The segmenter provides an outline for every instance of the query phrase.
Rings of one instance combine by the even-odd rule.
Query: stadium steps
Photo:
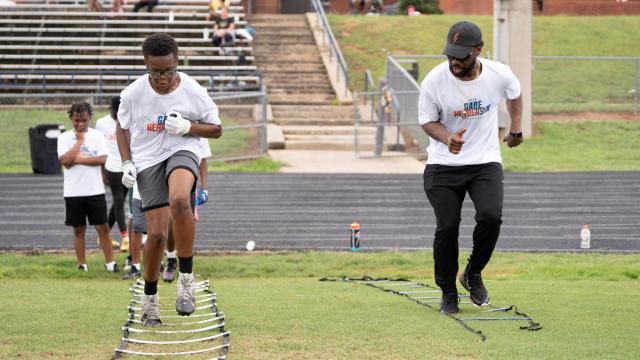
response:
[[[250,23],[258,30],[254,48],[255,63],[263,75],[272,109],[274,123],[281,127],[285,142],[285,149],[352,150],[354,146],[353,119],[353,108],[349,106],[333,106],[336,97],[305,15],[254,15],[249,18]],[[373,145],[373,134],[361,136],[361,149],[371,149]]]

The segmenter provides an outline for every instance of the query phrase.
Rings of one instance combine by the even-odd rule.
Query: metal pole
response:
[[[358,142],[358,138],[359,118],[357,109],[358,103],[358,93],[354,93],[353,112],[354,110],[354,147],[355,157],[358,158],[359,156]]]
[[[639,58],[637,59],[636,60],[636,73],[634,91],[634,97],[633,108],[634,114],[638,114],[638,99],[639,95],[638,94],[640,91],[640,58]]]
[[[265,85],[262,85],[261,90],[262,94],[261,101],[261,119],[260,119],[262,127],[261,128],[261,154],[266,154],[268,145],[267,142],[267,102],[266,89]]]

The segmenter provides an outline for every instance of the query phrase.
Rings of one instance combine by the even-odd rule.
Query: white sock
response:
[[[134,268],[138,271],[140,271],[140,263],[135,263],[133,264],[132,265],[133,269]]]
[[[175,259],[177,255],[177,253],[175,249],[174,251],[168,252],[170,251],[166,251],[167,258],[170,258]]]
[[[114,267],[116,263],[115,261],[111,261],[113,262],[106,263],[106,267],[108,271],[114,271]]]

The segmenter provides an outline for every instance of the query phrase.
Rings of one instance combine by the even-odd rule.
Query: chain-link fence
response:
[[[640,57],[584,56],[533,56],[533,71],[532,97],[534,113],[549,112],[563,112],[608,111],[633,112],[637,113],[640,109]],[[393,61],[387,61],[387,73],[385,77],[389,78],[389,64],[394,62],[404,67],[407,73],[420,82],[429,71],[447,59],[442,55],[407,55],[405,56],[389,56]]]
[[[267,98],[264,90],[251,92],[216,93],[211,96],[218,106],[223,128],[223,134],[219,139],[209,139],[212,155],[210,162],[252,159],[260,157],[266,154],[267,150],[266,131],[267,127]],[[29,146],[27,136],[27,128],[43,124],[59,124],[68,130],[72,128],[66,112],[73,102],[86,101],[93,105],[95,113],[92,126],[95,126],[95,121],[104,115],[108,114],[108,106],[103,100],[100,104],[93,96],[66,95],[56,98],[54,102],[47,104],[39,104],[5,107],[0,114],[0,120],[7,125],[0,139],[11,146],[4,148],[5,155],[0,157],[0,164],[16,171],[25,171],[30,168],[29,159]],[[100,94],[99,99],[111,99],[105,94]],[[108,94],[114,97],[119,94]]]
[[[428,137],[417,123],[417,101],[419,93],[419,87],[415,80],[403,66],[390,56],[387,60],[387,77],[381,81],[377,89],[370,72],[366,71],[365,78],[364,91],[354,93],[354,106],[355,110],[354,131],[355,136],[354,143],[357,156],[382,156],[383,152],[388,153],[392,151],[405,155],[411,155],[421,158],[425,156],[424,150],[428,142]]]
[[[356,155],[363,156],[369,149],[367,143],[374,143],[372,151],[374,156],[381,156],[383,151],[398,150],[408,155],[423,156],[424,150],[428,145],[428,137],[418,124],[418,113],[419,81],[433,68],[444,61],[445,57],[440,55],[387,56],[385,79],[381,80],[377,90],[371,73],[366,71],[363,92],[355,92],[355,139]],[[545,112],[559,113],[564,112],[638,112],[640,84],[640,57],[567,57],[535,56],[534,60],[533,79],[533,111],[538,113]],[[506,126],[506,113],[500,119],[500,126]]]

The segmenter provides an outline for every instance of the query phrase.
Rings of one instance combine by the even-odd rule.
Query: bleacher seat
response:
[[[105,12],[88,12],[85,1],[67,0],[17,0],[16,6],[0,7],[0,104],[17,102],[23,99],[42,97],[54,103],[57,95],[61,99],[77,96],[94,96],[111,97],[146,71],[140,47],[146,35],[157,32],[166,32],[174,36],[180,49],[178,70],[189,74],[211,92],[257,90],[261,84],[261,78],[254,61],[251,44],[245,40],[238,38],[233,46],[222,48],[212,46],[211,38],[203,38],[203,29],[212,27],[212,23],[205,20],[208,10],[208,0],[181,0],[161,1],[152,13],[141,12],[135,13],[130,12],[131,4],[124,6],[125,12],[108,17],[109,4],[103,4]],[[241,0],[232,0],[231,15],[235,17],[239,28],[247,25]]]

